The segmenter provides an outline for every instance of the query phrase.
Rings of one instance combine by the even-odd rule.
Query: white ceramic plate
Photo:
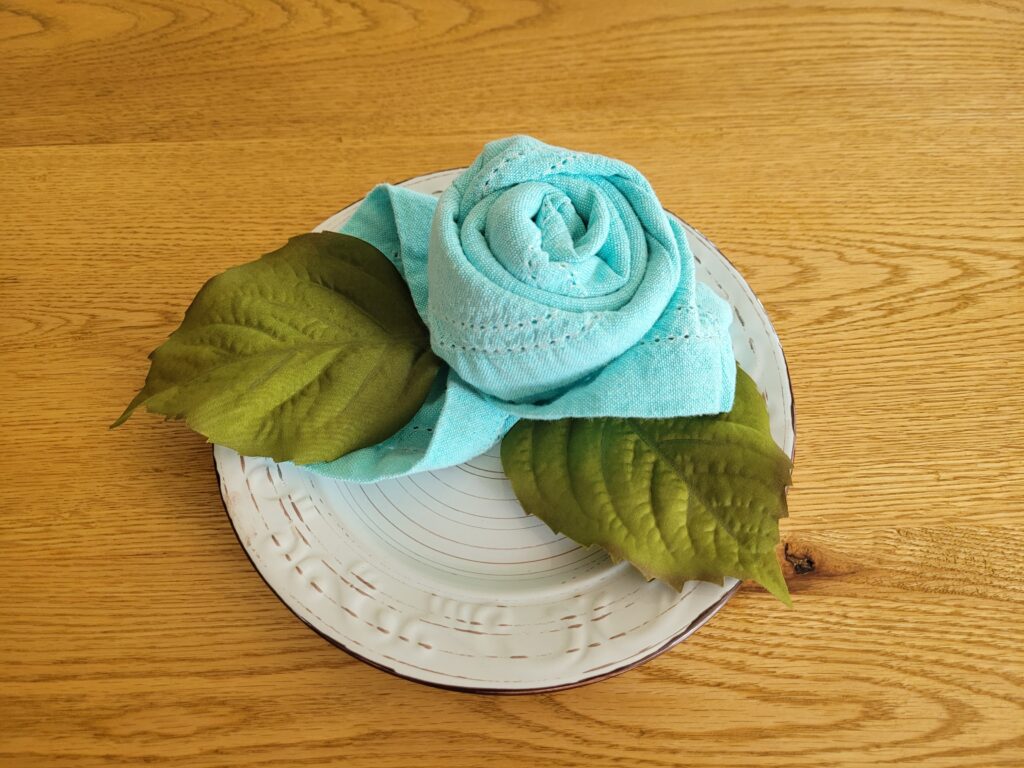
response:
[[[523,511],[501,469],[498,447],[461,466],[370,485],[346,484],[263,458],[245,457],[218,445],[215,458],[227,511],[244,548],[267,584],[301,620],[334,644],[369,663],[406,678],[437,686],[482,692],[526,692],[566,688],[602,679],[641,664],[686,638],[716,612],[739,587],[734,579],[721,586],[691,581],[680,594],[660,582],[646,582],[629,564],[612,564],[603,551],[581,547]],[[768,403],[773,437],[792,456],[795,438],[792,394],[780,342],[763,308],[741,276],[705,237],[684,224],[698,265],[697,275],[734,305],[733,343],[739,363],[757,382]],[[405,187],[437,196],[461,171],[452,169],[406,181]],[[317,230],[338,230],[357,208],[357,202],[327,220]]]

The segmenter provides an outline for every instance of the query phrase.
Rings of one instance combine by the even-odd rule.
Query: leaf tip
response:
[[[768,566],[767,572],[757,573],[753,575],[754,580],[768,591],[773,596],[789,608],[793,607],[792,599],[787,584],[777,561],[773,559],[773,564]]]
[[[127,421],[137,408],[140,405],[149,397],[143,388],[133,399],[121,414],[107,429],[112,430],[122,425]]]
[[[784,581],[780,587],[765,586],[771,594],[788,608],[793,608],[793,603],[791,595]]]

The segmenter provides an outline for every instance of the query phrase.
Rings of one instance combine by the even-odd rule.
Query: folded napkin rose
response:
[[[729,333],[731,311],[728,304],[695,280],[693,259],[680,223],[665,212],[646,179],[631,166],[613,159],[549,146],[526,136],[494,141],[439,199],[391,186],[376,187],[342,231],[370,242],[392,260],[408,284],[417,310],[428,327],[434,352],[449,364],[415,419],[387,441],[312,468],[335,478],[364,482],[461,463],[486,450],[521,417],[536,419],[612,416],[654,418],[718,413],[730,410],[735,390],[735,366]]]

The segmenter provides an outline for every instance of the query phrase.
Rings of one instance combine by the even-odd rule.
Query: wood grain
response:
[[[1024,426],[1024,8],[1019,2],[936,0],[896,2],[433,2],[5,0],[0,4],[0,393],[5,464],[0,662],[0,763],[12,766],[169,765],[500,766],[1015,766],[1024,764]],[[776,323],[790,361],[798,413],[797,474],[784,534],[795,607],[789,611],[750,587],[686,644],[628,675],[583,689],[523,698],[480,697],[437,691],[392,678],[338,653],[294,619],[251,570],[221,511],[209,448],[182,426],[140,417],[113,434],[106,428],[145,377],[145,354],[169,332],[204,279],[303,232],[377,183],[468,163],[486,140],[516,132],[621,157],[646,172],[665,203],[714,240],[748,278]]]

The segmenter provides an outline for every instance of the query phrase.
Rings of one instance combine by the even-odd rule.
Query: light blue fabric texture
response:
[[[727,303],[694,279],[694,261],[681,226],[666,214],[648,182],[630,165],[608,158],[553,147],[520,135],[491,143],[439,199],[385,184],[374,189],[342,231],[370,242],[392,261],[406,280],[415,304],[430,332],[433,351],[451,366],[441,372],[428,399],[409,425],[381,444],[311,468],[338,479],[366,482],[457,464],[478,455],[503,436],[519,417],[538,419],[610,416],[653,418],[718,413],[731,409],[735,386],[735,366],[729,331],[732,313]]]
[[[438,202],[434,197],[391,185],[379,185],[372,190],[349,220],[341,228],[341,232],[366,241],[382,252],[395,266],[409,287],[415,305],[421,317],[426,321],[427,296],[428,292],[427,279],[428,246],[432,219]]]

